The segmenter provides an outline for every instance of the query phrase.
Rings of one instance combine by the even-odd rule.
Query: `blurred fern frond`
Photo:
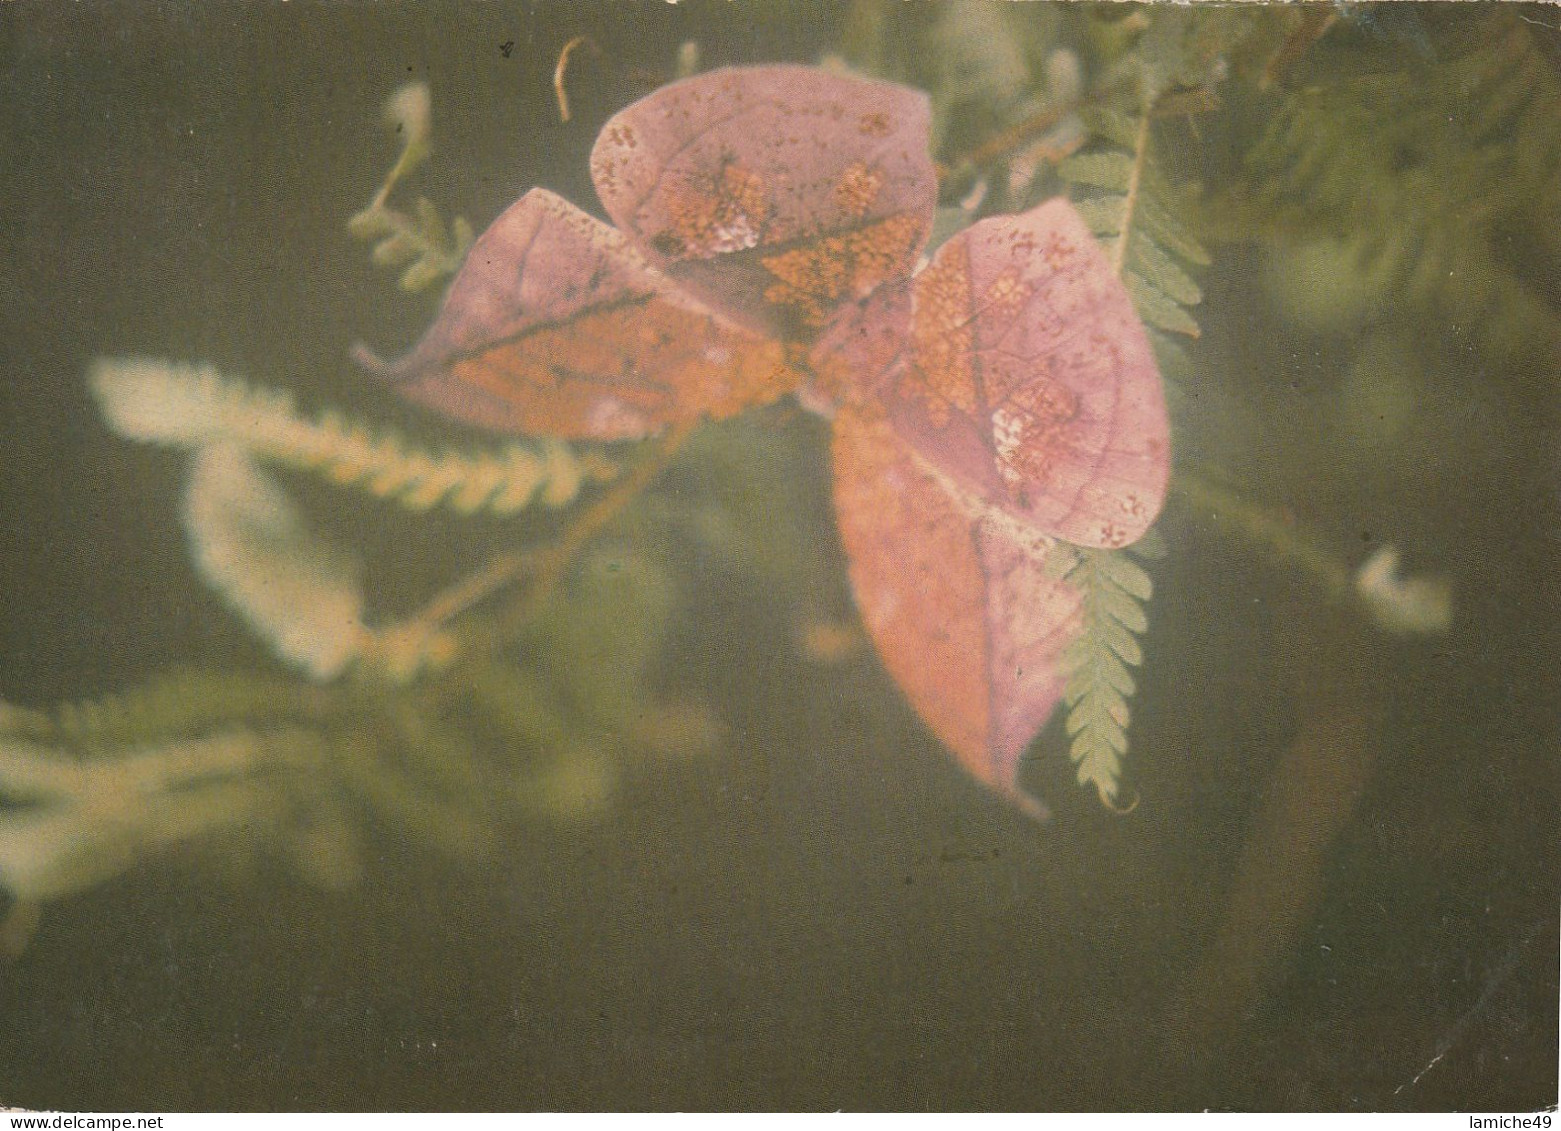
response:
[[[298,412],[290,393],[256,387],[210,368],[145,359],[100,359],[93,368],[90,382],[109,426],[125,438],[183,448],[230,444],[271,462],[319,474],[337,485],[352,486],[420,512],[441,504],[460,514],[513,514],[538,501],[555,508],[571,504],[585,485],[612,480],[618,468],[597,451],[578,452],[562,442],[542,440],[534,444],[511,443],[498,450],[469,453],[425,451],[388,428],[377,428],[330,410],[311,420]]]
[[[288,497],[243,450],[227,445],[205,445],[194,452],[183,500],[182,517],[192,560],[198,573],[278,656],[319,681],[334,678],[361,652],[366,633],[362,618],[364,602],[358,561],[352,553],[315,533]]]
[[[332,888],[352,882],[363,867],[362,840],[378,825],[456,860],[481,860],[490,854],[505,824],[526,816],[570,822],[601,813],[621,781],[644,759],[676,759],[712,749],[720,728],[703,704],[665,697],[650,685],[677,602],[675,581],[643,557],[610,547],[589,556],[560,597],[498,653],[471,658],[406,687],[364,676],[319,688],[257,672],[178,669],[121,694],[39,710],[0,704],[0,891],[21,902],[48,900],[82,890],[174,849],[218,840],[251,845],[280,856],[305,879]]]
[[[448,231],[436,206],[425,196],[416,199],[414,213],[407,214],[381,204],[358,213],[349,221],[348,230],[357,239],[375,243],[371,255],[376,266],[405,267],[398,282],[402,289],[412,294],[424,290],[458,270],[475,238],[471,224],[462,217],[455,217]]]
[[[0,704],[0,733],[35,742],[61,746],[78,756],[91,756],[103,750],[186,737],[199,737],[219,728],[240,727],[283,721],[300,726],[319,721],[326,700],[316,690],[294,680],[255,673],[180,667],[158,674],[133,691],[80,701],[67,701],[48,711]]]
[[[426,161],[431,152],[431,95],[426,83],[411,83],[400,88],[388,99],[384,109],[385,124],[402,139],[402,151],[370,205],[352,217],[346,227],[355,238],[375,244],[371,255],[377,266],[405,267],[400,279],[401,289],[413,293],[424,290],[458,270],[475,238],[470,223],[457,216],[447,230],[437,207],[426,197],[418,196],[411,214],[390,207],[387,200],[398,181]]]

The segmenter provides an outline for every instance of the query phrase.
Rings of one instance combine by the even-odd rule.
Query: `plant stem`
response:
[[[660,476],[699,424],[699,417],[674,424],[660,438],[653,450],[576,518],[554,544],[533,559],[533,582],[523,595],[500,619],[500,636],[506,640],[531,620],[546,601],[579,551],[607,526]]]
[[[497,554],[476,571],[437,594],[423,609],[393,630],[410,638],[428,639],[451,620],[517,582],[530,577],[530,584],[519,598],[492,623],[469,626],[461,635],[460,652],[463,659],[473,660],[488,656],[505,647],[545,603],[580,550],[639,496],[664,471],[700,422],[697,418],[675,424],[659,438],[654,447],[600,497],[582,510],[553,544],[539,551],[510,550]]]
[[[1339,555],[1325,548],[1312,536],[1294,522],[1275,512],[1241,498],[1238,494],[1197,473],[1179,469],[1172,480],[1171,491],[1193,507],[1228,530],[1266,547],[1282,560],[1294,566],[1317,583],[1332,600],[1349,601],[1356,597],[1353,570]]]
[[[1133,165],[1123,206],[1121,230],[1113,255],[1113,270],[1119,277],[1123,275],[1145,168],[1150,137],[1150,111],[1146,106],[1141,113],[1133,151]]]
[[[964,176],[986,164],[1017,149],[1033,139],[1043,135],[1092,100],[1087,98],[1046,108],[991,136],[948,163],[937,163],[936,172],[940,183],[946,183]]]

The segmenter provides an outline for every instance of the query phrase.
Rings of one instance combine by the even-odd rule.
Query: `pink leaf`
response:
[[[397,362],[386,365],[360,346],[356,356],[368,369],[400,383],[404,395],[462,421],[498,431],[606,441],[642,437],[675,420],[706,414],[718,418],[783,395],[799,382],[778,343],[718,316],[650,267],[621,234],[553,194],[537,188],[506,211],[474,245],[450,289],[439,316],[417,347]]]
[[[1168,423],[1158,369],[1127,292],[1073,207],[1059,198],[1023,214],[984,220],[949,240],[915,280],[912,340],[888,386],[886,405],[895,427],[913,448],[965,490],[1056,538],[1091,547],[1127,545],[1142,536],[1163,506],[1170,468]]]
[[[592,176],[607,212],[657,266],[691,292],[747,324],[795,341],[813,338],[840,305],[866,296],[881,284],[908,276],[929,233],[938,189],[928,149],[929,111],[927,96],[907,88],[795,66],[717,70],[662,88],[619,113],[604,126],[592,154]]]
[[[1046,816],[1045,805],[1022,790],[1017,781],[1021,755],[1055,708],[1064,688],[1058,658],[1081,628],[1081,596],[1071,585],[1046,573],[1045,560],[1053,541],[959,490],[908,447],[888,421],[868,410],[847,406],[836,415],[833,452],[837,517],[859,611],[884,663],[919,714],[970,773],[1036,817]]]

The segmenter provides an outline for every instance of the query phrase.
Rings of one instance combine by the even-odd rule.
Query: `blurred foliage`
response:
[[[49,899],[94,884],[145,856],[217,832],[278,850],[308,879],[337,887],[361,871],[361,832],[369,820],[459,859],[480,859],[491,849],[504,822],[526,812],[573,821],[600,811],[623,775],[642,758],[682,757],[710,749],[720,733],[715,720],[697,703],[663,697],[651,680],[679,595],[671,576],[640,553],[608,543],[591,550],[544,607],[501,649],[470,654],[407,688],[361,672],[323,688],[260,672],[174,671],[124,694],[44,711],[8,707],[0,718],[0,884],[17,900]]]
[[[1201,331],[1189,308],[1202,302],[1203,292],[1188,270],[1209,265],[1209,256],[1180,218],[1173,190],[1150,152],[1151,118],[1144,112],[1134,120],[1104,109],[1083,116],[1094,142],[1087,150],[1064,160],[1057,173],[1068,186],[1082,215],[1113,259],[1146,326],[1162,368],[1170,379],[1185,379],[1190,369],[1184,350],[1169,334],[1196,339]]]
[[[1539,36],[1555,34],[1506,6],[1475,19],[1460,12],[1429,15],[1424,51],[1325,51],[1298,75],[1246,154],[1243,171],[1219,196],[1226,237],[1279,239],[1294,278],[1282,284],[1291,309],[1317,326],[1345,328],[1392,319],[1442,319],[1497,361],[1554,356],[1561,344],[1555,301],[1556,257],[1561,248],[1554,229],[1561,203],[1561,72]]]
[[[437,206],[425,196],[417,197],[411,214],[389,207],[388,200],[398,182],[426,161],[432,152],[432,116],[430,91],[425,83],[412,83],[400,89],[387,103],[384,118],[387,126],[403,145],[397,159],[371,204],[348,220],[348,228],[354,237],[374,244],[372,255],[377,266],[404,268],[398,284],[408,293],[426,290],[458,269],[475,238],[472,228],[464,218],[457,216],[447,231]]]

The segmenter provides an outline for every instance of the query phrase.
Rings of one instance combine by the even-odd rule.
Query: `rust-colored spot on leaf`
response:
[[[882,170],[859,161],[847,167],[835,188],[835,198],[852,218],[865,216],[875,201],[883,186],[884,176]]]
[[[873,138],[885,137],[892,132],[892,126],[889,116],[885,113],[878,110],[861,115],[858,121],[858,130],[862,135]]]
[[[1011,266],[1000,274],[987,285],[982,297],[982,307],[996,311],[1010,312],[1018,308],[1030,294],[1031,286],[1023,281],[1019,270]]]
[[[904,273],[907,258],[912,258],[924,235],[921,218],[900,214],[852,232],[819,238],[778,254],[761,257],[761,264],[775,279],[765,292],[766,301],[794,312],[803,327],[821,328],[845,301],[862,297]]]
[[[935,427],[946,427],[951,410],[973,415],[979,407],[974,374],[970,284],[968,258],[961,246],[940,256],[916,279],[916,309],[912,332],[914,355],[912,374],[906,386],[923,401],[926,413]]]
[[[768,194],[763,182],[757,175],[735,163],[728,163],[720,169],[712,185],[705,187],[690,186],[678,191],[669,207],[672,222],[669,231],[678,250],[670,258],[710,259],[755,247],[761,240],[769,212]]]

